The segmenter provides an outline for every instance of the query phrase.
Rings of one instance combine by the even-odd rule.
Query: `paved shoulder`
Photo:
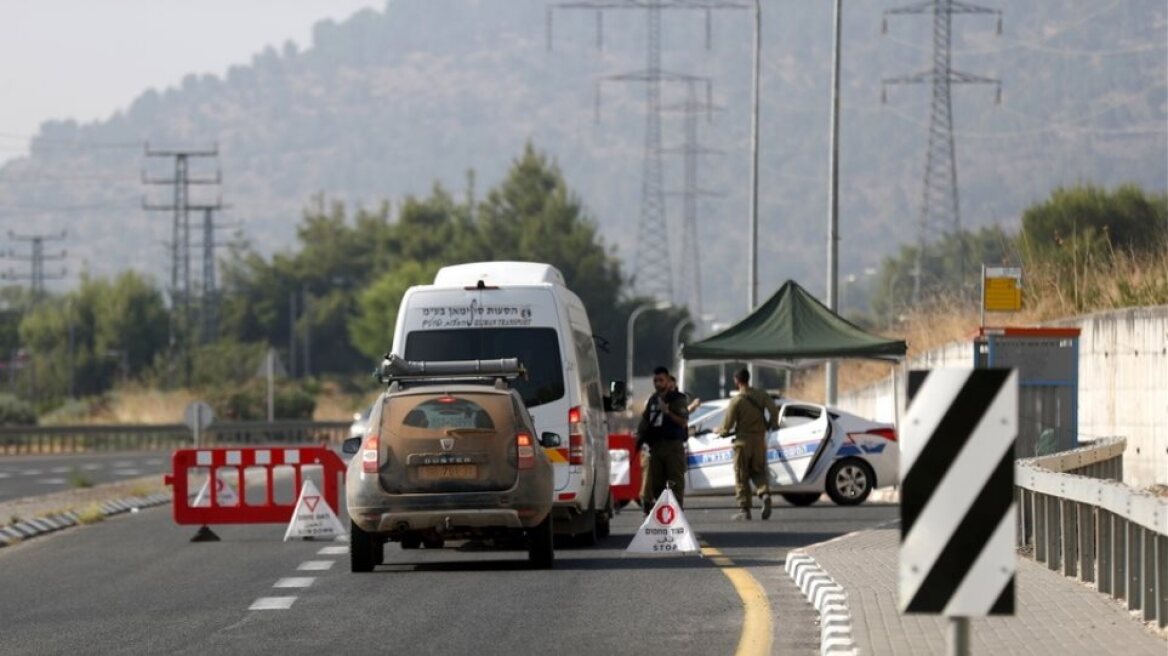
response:
[[[989,654],[1044,653],[1090,656],[1107,653],[1163,656],[1168,648],[1164,641],[1150,634],[1123,609],[1088,587],[1050,571],[1028,559],[1019,556],[1017,575],[1017,615],[972,620],[971,637],[973,652]],[[936,654],[945,652],[946,621],[941,617],[916,615],[904,616],[898,612],[897,567],[899,528],[891,527],[850,535],[806,550],[835,581],[847,591],[856,644],[864,654]]]

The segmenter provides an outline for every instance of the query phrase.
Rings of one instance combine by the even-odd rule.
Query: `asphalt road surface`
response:
[[[5,501],[71,489],[86,481],[93,484],[115,482],[155,474],[161,474],[169,469],[168,452],[157,451],[137,453],[129,452],[67,455],[31,456],[0,456],[0,501]]]
[[[613,536],[595,548],[558,548],[555,570],[528,570],[523,552],[480,552],[454,549],[407,551],[388,544],[385,564],[369,575],[349,573],[346,544],[315,541],[281,542],[284,526],[216,527],[222,542],[189,543],[195,528],[174,526],[167,508],[147,510],[0,550],[0,654],[105,653],[382,653],[733,654],[743,633],[744,603],[729,575],[708,557],[636,557],[623,552],[641,519],[634,506],[614,520]],[[886,522],[896,515],[896,506],[877,505],[843,508],[822,502],[807,509],[778,505],[771,521],[730,522],[732,498],[692,499],[686,514],[701,538],[748,572],[765,590],[773,626],[773,654],[813,654],[818,647],[815,616],[783,571],[784,556],[790,549]]]

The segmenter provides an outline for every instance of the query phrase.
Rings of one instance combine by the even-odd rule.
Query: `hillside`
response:
[[[527,139],[556,158],[606,234],[627,259],[632,251],[640,188],[643,89],[629,85],[605,84],[599,124],[593,121],[593,81],[597,76],[641,68],[642,19],[628,11],[606,19],[604,51],[595,51],[590,13],[556,12],[554,49],[548,53],[544,32],[545,2],[538,0],[394,0],[384,9],[316,25],[311,48],[269,47],[221,77],[188,77],[172,88],[145,91],[108,120],[81,125],[64,118],[45,123],[28,156],[0,167],[0,215],[4,229],[69,229],[70,268],[106,273],[129,265],[163,278],[170,217],[140,210],[143,194],[162,202],[166,190],[141,185],[143,140],[157,146],[219,144],[229,218],[244,221],[246,235],[264,253],[289,245],[303,205],[317,192],[366,206],[428,192],[435,180],[462,195],[468,169],[475,169],[480,190],[496,182]],[[1165,58],[1168,11],[1161,0],[1125,0],[1101,5],[1084,0],[1064,0],[1006,7],[1004,34],[996,38],[992,19],[955,18],[954,67],[1004,78],[1003,105],[985,88],[954,88],[963,217],[966,225],[1016,224],[1021,210],[1059,184],[1134,182],[1162,192],[1168,185],[1168,65]],[[849,6],[845,17],[842,178],[843,273],[873,265],[914,234],[928,116],[928,90],[895,88],[882,106],[880,79],[919,70],[928,60],[928,18],[895,18],[880,36],[882,2]],[[767,5],[764,23],[762,158],[762,286],[764,293],[789,276],[821,291],[826,192],[827,108],[830,20],[828,3]],[[704,24],[697,12],[674,12],[665,19],[665,67],[713,77],[719,111],[702,129],[706,144],[727,152],[704,162],[702,186],[726,195],[702,203],[701,243],[707,308],[728,319],[741,311],[746,194],[749,87],[749,13],[736,11],[715,15],[712,51],[703,50]],[[680,141],[680,121],[671,115],[665,125],[667,146]],[[668,161],[667,183],[680,184],[679,162]],[[680,89],[666,89],[666,103],[680,99]],[[169,174],[155,162],[151,174]]]

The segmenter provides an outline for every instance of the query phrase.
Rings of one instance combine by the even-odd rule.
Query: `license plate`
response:
[[[424,465],[418,467],[418,476],[419,480],[431,481],[436,480],[467,479],[473,479],[478,477],[478,469],[477,465],[471,464],[445,464],[443,465]]]

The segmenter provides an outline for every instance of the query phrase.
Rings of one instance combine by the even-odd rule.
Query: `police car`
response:
[[[838,505],[854,505],[863,502],[876,487],[893,485],[897,479],[898,447],[895,426],[870,421],[855,415],[821,405],[781,398],[774,398],[780,411],[779,428],[767,434],[767,459],[772,490],[794,505],[811,505],[825,492]],[[730,398],[704,402],[694,410],[689,420],[687,494],[733,494],[735,484],[732,438],[718,436]]]

